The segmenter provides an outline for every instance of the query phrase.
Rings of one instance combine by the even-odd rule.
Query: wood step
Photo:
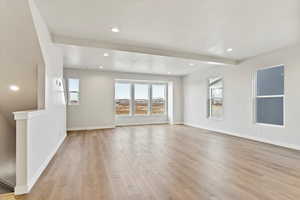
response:
[[[26,195],[21,195],[15,196],[14,193],[9,193],[5,194],[0,194],[0,200],[24,200]]]
[[[8,193],[6,194],[0,194],[0,200],[16,200],[14,193]]]

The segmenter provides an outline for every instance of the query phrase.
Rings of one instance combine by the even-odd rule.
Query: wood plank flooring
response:
[[[205,130],[182,126],[156,125],[154,126],[140,126],[122,127],[110,130],[103,130],[84,132],[69,135],[57,154],[29,195],[25,196],[25,200],[300,200],[300,152],[274,146],[215,133]]]

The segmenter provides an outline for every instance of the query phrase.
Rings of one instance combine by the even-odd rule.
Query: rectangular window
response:
[[[135,113],[137,115],[147,115],[149,110],[149,85],[147,84],[134,84],[134,95],[135,103],[134,101]]]
[[[265,69],[261,69],[257,71],[256,76],[256,123],[262,124],[266,124],[284,126],[284,66],[278,66],[274,67]]]
[[[71,105],[79,105],[80,97],[80,81],[79,79],[75,79],[71,78],[69,79],[68,80],[68,104]]]
[[[131,84],[127,83],[116,83],[115,86],[115,98],[116,114],[119,115],[130,115],[131,99]]]
[[[221,77],[218,77],[214,78],[210,78],[208,81],[208,97],[209,95],[208,104],[208,117],[211,118],[222,119],[223,115],[223,80]]]
[[[166,85],[164,84],[153,84],[152,87],[152,91],[151,112],[153,114],[165,114],[166,110]]]
[[[163,83],[156,83],[129,81],[120,81],[115,83],[115,105],[116,115],[125,115],[129,116],[138,115],[165,115],[167,112],[167,95],[168,85]]]

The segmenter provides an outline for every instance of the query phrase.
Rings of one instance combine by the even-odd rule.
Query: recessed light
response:
[[[234,50],[232,48],[228,48],[227,51],[228,52],[232,52]]]
[[[99,66],[100,69],[103,69],[103,66]]]
[[[10,85],[9,88],[11,91],[15,91],[13,92],[19,91],[20,88],[18,86],[14,85]]]
[[[119,28],[115,27],[114,27],[110,30],[115,33],[116,33],[120,32]]]
[[[188,64],[191,66],[195,66],[195,64],[193,63]]]
[[[108,57],[110,55],[108,53],[104,53],[103,55],[104,57]]]
[[[171,74],[171,72],[168,72],[168,74]]]

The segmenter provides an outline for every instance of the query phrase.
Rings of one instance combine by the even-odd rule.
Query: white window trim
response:
[[[115,84],[118,83],[123,83],[130,84],[130,91],[131,95],[130,104],[130,114],[128,115],[120,115],[116,114],[116,106],[115,95],[114,98],[114,108],[115,116],[119,118],[138,117],[149,117],[153,116],[154,117],[167,116],[168,114],[168,84],[167,82],[157,81],[151,81],[133,80],[115,80]],[[148,94],[149,98],[148,107],[148,113],[146,114],[135,114],[135,97],[134,84],[145,84],[149,85]],[[152,114],[152,85],[165,85],[165,108],[165,112],[161,114]]]
[[[67,105],[70,106],[76,106],[80,105],[80,80],[79,78],[69,77],[66,82],[67,82],[67,98],[68,96],[67,101]],[[78,92],[76,91],[69,91],[69,79],[75,79],[79,81],[79,90]],[[78,103],[71,103],[70,100],[70,93],[78,93],[78,99]]]
[[[151,107],[150,114],[152,116],[166,116],[168,113],[168,84],[166,83],[150,83],[151,98],[150,101]],[[165,113],[159,114],[153,114],[151,113],[152,111],[152,86],[154,85],[164,85],[165,87],[165,102],[166,100],[164,107],[165,105],[164,112]]]
[[[128,117],[133,116],[133,113],[132,113],[134,109],[133,104],[134,104],[133,101],[134,98],[133,93],[133,85],[130,83],[123,81],[115,81],[114,86],[114,91],[113,102],[114,100],[113,107],[115,108],[113,108],[115,116],[120,117]],[[115,100],[116,83],[118,83],[129,84],[130,86],[130,93],[129,106],[130,108],[129,113],[128,115],[122,114],[124,115],[120,115],[116,114],[116,98]]]
[[[285,73],[284,76],[284,94],[282,95],[257,95],[257,72],[259,71],[273,68],[283,66],[285,71],[285,66],[284,64],[280,64],[278,65],[270,66],[257,69],[255,72],[255,74],[253,80],[254,84],[253,82],[253,121],[256,126],[262,126],[280,128],[285,128],[286,123],[285,100]],[[259,98],[283,98],[283,125],[269,124],[265,123],[261,123],[257,122],[256,115],[257,117],[257,108],[256,99]]]
[[[207,105],[207,118],[211,120],[219,121],[223,121],[224,119],[224,78],[221,76],[216,76],[212,77],[209,77],[207,80],[207,93],[208,91],[207,96],[208,94],[207,102],[209,106],[209,108]],[[210,90],[210,86],[209,79],[211,79],[212,78],[217,78],[221,79],[223,83],[223,87],[222,94],[223,103],[222,107],[223,107],[222,113],[222,117],[213,117],[211,113],[212,113],[211,104],[211,99],[212,99],[210,95],[211,94]]]
[[[132,116],[149,116],[151,113],[150,107],[151,101],[152,96],[149,95],[151,95],[150,93],[151,87],[152,89],[151,85],[145,82],[138,82],[134,83],[131,83],[133,87],[132,90],[133,96],[134,98],[132,100],[134,105],[133,107],[134,109],[132,111]],[[135,86],[134,86],[135,84],[146,85],[148,86],[148,103],[147,108],[148,106],[147,113],[148,114],[135,114],[136,110],[135,97]]]

